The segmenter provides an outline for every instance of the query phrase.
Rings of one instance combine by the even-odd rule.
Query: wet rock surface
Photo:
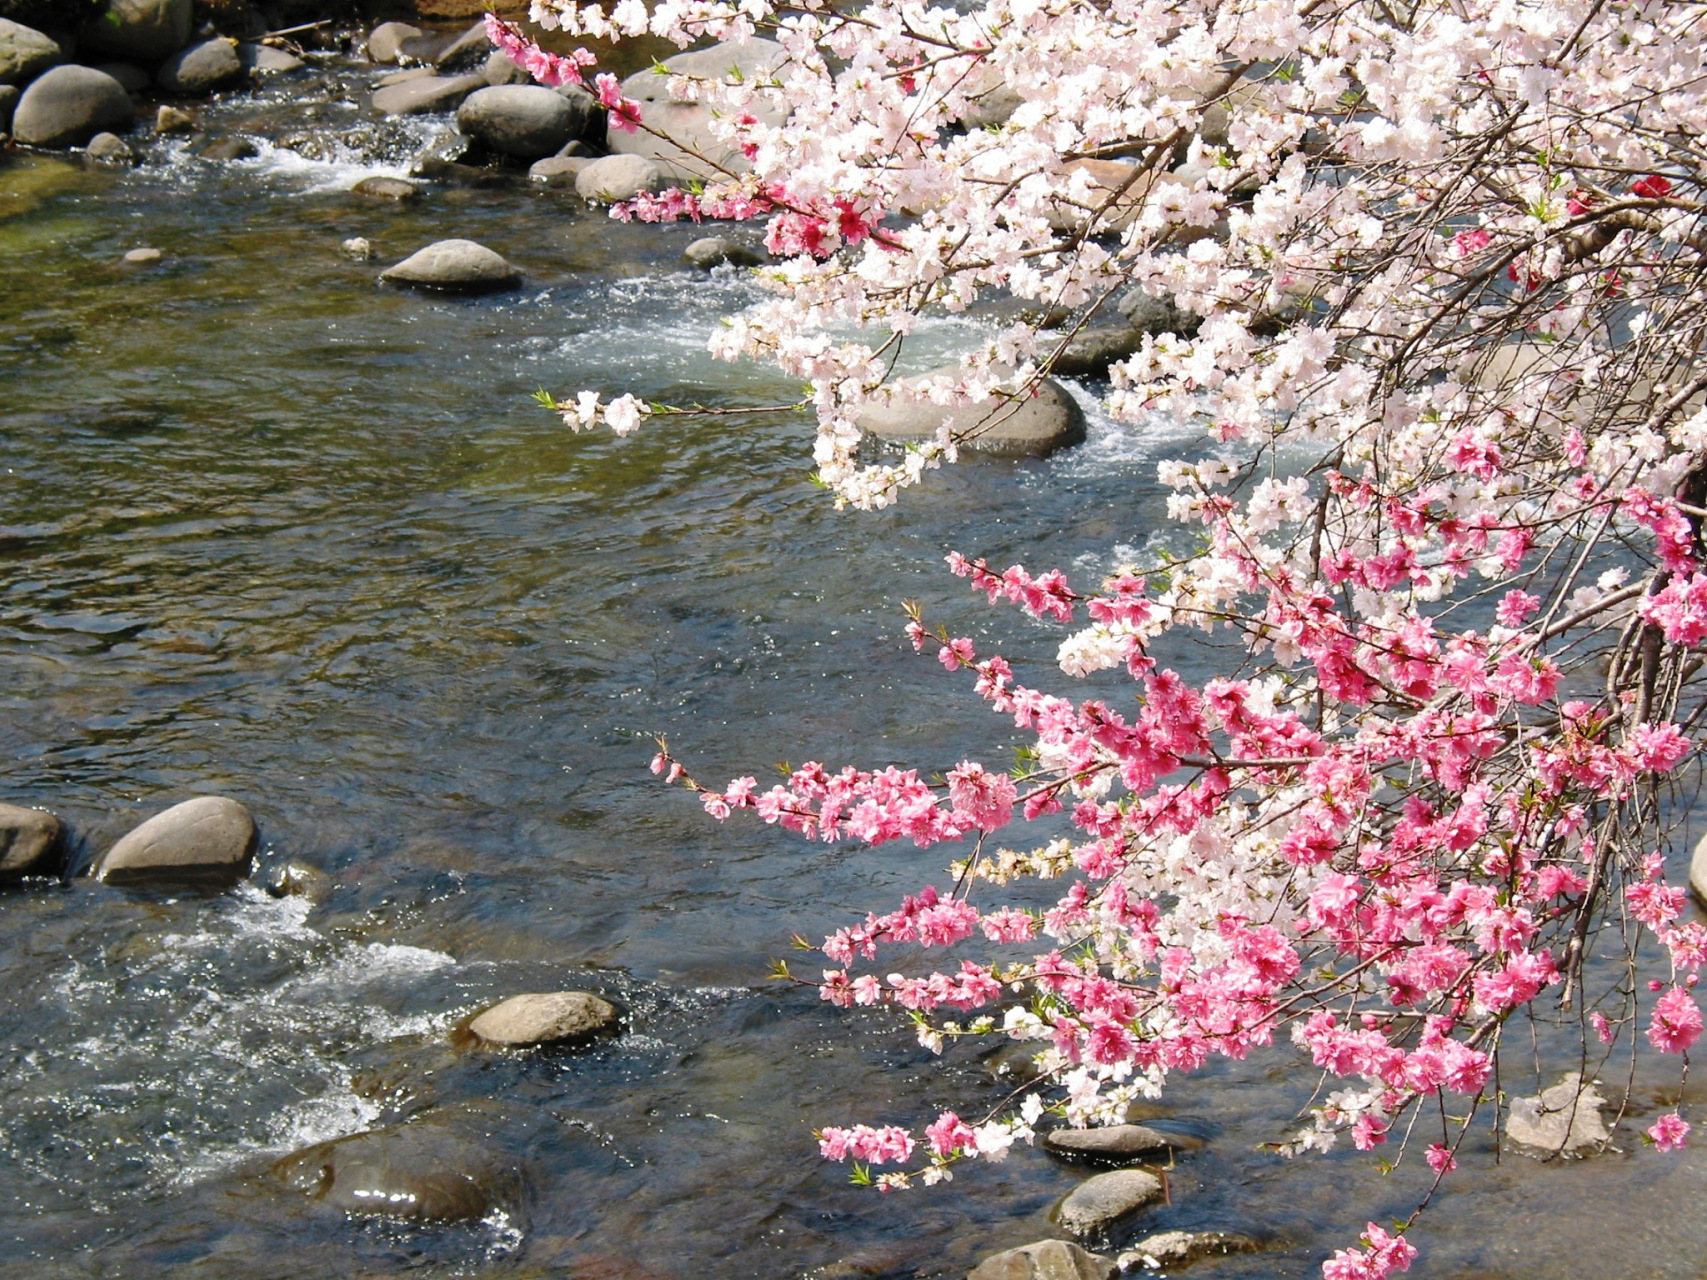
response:
[[[0,17],[0,84],[20,86],[63,59],[63,53],[58,43],[40,31]]]
[[[1121,1169],[1092,1176],[1075,1189],[1060,1203],[1056,1219],[1063,1229],[1080,1238],[1101,1236],[1117,1223],[1163,1196],[1162,1182],[1156,1175],[1137,1169]]]
[[[95,864],[92,873],[97,880],[124,883],[154,879],[237,879],[246,873],[258,841],[258,832],[251,814],[241,803],[225,797],[203,796],[177,804],[145,821],[114,844]]]
[[[0,803],[0,878],[8,878],[56,873],[63,840],[63,823],[54,815],[44,811]]]
[[[688,265],[704,270],[725,264],[741,267],[756,267],[768,260],[764,254],[723,236],[701,237],[690,243],[683,252],[683,259]]]
[[[1157,1271],[1180,1268],[1205,1258],[1262,1251],[1264,1245],[1251,1237],[1234,1233],[1215,1231],[1167,1231],[1144,1237],[1119,1254],[1115,1262],[1122,1274],[1145,1270]]]
[[[488,87],[483,77],[476,75],[443,76],[427,75],[401,81],[376,90],[372,98],[372,106],[382,114],[390,116],[420,114],[455,110],[468,97],[475,92]]]
[[[475,293],[499,291],[516,287],[521,282],[521,273],[496,252],[475,242],[460,238],[435,242],[381,273],[381,279],[389,283],[445,292]]]
[[[346,1213],[433,1222],[475,1221],[500,1211],[515,1219],[525,1216],[531,1179],[528,1161],[517,1152],[548,1119],[494,1104],[466,1104],[435,1111],[411,1120],[313,1146],[286,1157],[273,1166],[272,1175],[292,1189]]]
[[[402,41],[417,38],[423,35],[421,28],[402,22],[386,22],[375,27],[370,33],[365,43],[366,54],[370,61],[383,64],[392,64],[398,61]]]
[[[657,192],[669,183],[658,164],[637,155],[617,154],[596,159],[582,169],[576,177],[576,191],[586,200],[602,203],[616,203],[646,192]]]
[[[456,115],[459,130],[503,155],[531,161],[554,155],[585,128],[590,119],[576,101],[541,86],[507,85],[478,89],[462,103]]]
[[[401,179],[382,176],[375,176],[364,179],[351,188],[351,193],[365,199],[394,202],[404,202],[419,199],[422,189],[414,183]]]
[[[99,132],[128,129],[135,114],[129,94],[113,77],[89,67],[65,64],[46,71],[25,89],[14,113],[13,132],[18,141],[27,145],[56,148],[82,145]]]
[[[468,1030],[481,1044],[517,1048],[549,1043],[584,1040],[617,1026],[619,1014],[613,1006],[598,996],[586,992],[565,991],[546,993],[530,993],[514,996],[483,1012],[469,1022]]]
[[[1115,1274],[1115,1263],[1104,1256],[1091,1253],[1073,1243],[1057,1240],[1048,1240],[1001,1252],[983,1260],[969,1274],[966,1280],[1107,1280]]]
[[[1592,1082],[1583,1084],[1579,1073],[1571,1072],[1538,1096],[1513,1098],[1506,1119],[1506,1135],[1513,1142],[1539,1153],[1585,1154],[1609,1141],[1611,1136],[1600,1113],[1607,1101]]]

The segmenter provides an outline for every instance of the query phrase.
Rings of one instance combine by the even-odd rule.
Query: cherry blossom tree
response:
[[[1686,1057],[1703,1027],[1693,992],[1707,939],[1663,869],[1692,795],[1707,627],[1707,205],[1707,7],[1636,0],[971,0],[949,9],[906,0],[622,0],[612,8],[535,0],[533,20],[576,36],[778,41],[785,56],[769,78],[672,79],[671,92],[714,108],[714,130],[745,158],[702,187],[638,199],[620,217],[766,218],[771,295],[711,339],[720,356],[768,360],[810,385],[817,475],[843,505],[881,507],[974,440],[947,429],[901,456],[868,454],[858,416],[869,403],[1025,401],[1082,327],[1134,294],[1171,303],[1176,320],[1112,369],[1104,404],[1116,420],[1161,413],[1202,423],[1208,444],[1161,467],[1175,529],[1155,558],[1090,585],[950,554],[947,567],[989,598],[1064,627],[1058,664],[1067,678],[1123,670],[1135,684],[1130,702],[1046,690],[913,610],[907,634],[1034,740],[1026,766],[1011,774],[968,760],[943,778],[807,764],[775,784],[700,785],[663,749],[654,768],[695,788],[714,818],[743,810],[816,841],[961,843],[951,880],[825,939],[824,1000],[909,1010],[925,1043],[989,1033],[1037,1042],[1046,1078],[1010,1111],[969,1120],[947,1112],[921,1134],[867,1125],[822,1130],[822,1148],[892,1188],[944,1179],[957,1160],[1000,1157],[1053,1110],[1075,1125],[1113,1121],[1172,1074],[1289,1039],[1332,1080],[1295,1148],[1417,1144],[1438,1186],[1471,1124],[1498,1123],[1492,1077],[1504,1032],[1520,1014],[1577,1027],[1590,1072],[1619,1046]],[[902,382],[891,375],[917,318],[994,293],[1071,313],[1065,329],[1009,323],[947,376]],[[1385,1276],[1415,1255],[1402,1234],[1375,1226],[1323,1265],[1328,1280]],[[1192,631],[1236,639],[1237,662],[1195,685],[1154,656]],[[604,421],[620,432],[681,410],[586,394],[556,406],[576,429]],[[587,58],[550,56],[496,22],[493,30],[544,81],[581,77]],[[889,973],[886,948],[980,948],[931,973]],[[1026,878],[1059,882],[1047,911],[1002,904],[1002,887]],[[608,79],[594,81],[616,128],[648,128],[645,115]],[[1657,944],[1659,980],[1593,958]],[[1675,1109],[1646,1130],[1661,1152],[1683,1145],[1690,1126]],[[1027,843],[1026,823],[1068,819],[1074,836]]]

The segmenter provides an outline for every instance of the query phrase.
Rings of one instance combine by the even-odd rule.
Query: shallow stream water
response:
[[[84,862],[143,817],[199,792],[239,797],[263,825],[263,864],[297,858],[332,878],[325,903],[271,899],[254,884],[207,896],[36,881],[0,899],[0,1272],[32,1277],[559,1276],[726,1280],[824,1275],[959,1276],[986,1253],[1054,1234],[1048,1211],[1085,1173],[1027,1149],[937,1189],[881,1198],[815,1158],[814,1126],[981,1111],[1007,1088],[969,1045],[933,1058],[894,1019],[821,1007],[813,993],[766,983],[767,959],[940,877],[953,852],[811,846],[751,822],[718,826],[644,770],[656,732],[710,780],[808,759],[941,770],[1010,740],[964,685],[900,640],[904,598],[1044,672],[1056,635],[981,607],[941,567],[946,549],[1096,579],[1165,526],[1155,462],[1198,447],[1184,427],[1093,422],[1088,443],[1043,462],[969,462],[881,515],[840,514],[807,482],[809,425],[786,417],[650,429],[627,441],[571,434],[529,399],[536,386],[732,404],[791,395],[774,373],[713,363],[702,351],[710,329],[758,295],[741,275],[680,268],[693,227],[625,227],[549,191],[433,188],[414,206],[373,205],[347,193],[365,173],[398,173],[448,122],[368,127],[360,71],[335,66],[208,108],[209,118],[274,136],[305,121],[349,139],[318,162],[269,147],[255,160],[212,165],[162,143],[135,172],[91,172],[66,159],[8,156],[0,182],[0,800],[50,807],[74,826]],[[1417,1236],[1423,1277],[1697,1277],[1707,1270],[1707,1160],[1645,1152],[1637,1136],[1661,1082],[1639,1082],[1615,1153],[1546,1165],[1479,1142]],[[1241,1229],[1272,1243],[1267,1253],[1196,1265],[1193,1276],[1306,1276],[1368,1220],[1408,1214],[1421,1184],[1408,1169],[1383,1180],[1354,1152],[1290,1162],[1268,1153],[1316,1082],[1294,1051],[1283,1049],[1182,1083],[1148,1113],[1209,1140],[1170,1175],[1171,1200],[1114,1241],[1167,1227]],[[527,1205],[473,1227],[417,1227],[332,1214],[265,1174],[282,1153],[440,1106],[524,1107],[555,1126],[531,1146]],[[627,1011],[624,1033],[585,1052],[476,1057],[446,1043],[456,1021],[507,993],[570,987],[601,991]],[[485,242],[525,270],[523,291],[475,301],[380,288],[378,268],[447,235]],[[930,323],[913,357],[924,367],[969,342],[975,321]],[[1208,641],[1171,655],[1189,675],[1216,664]],[[367,237],[379,260],[351,261],[340,242]],[[119,263],[140,245],[163,251],[151,268]]]

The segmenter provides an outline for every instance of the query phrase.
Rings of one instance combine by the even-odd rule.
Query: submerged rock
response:
[[[479,89],[467,97],[457,111],[457,127],[466,135],[504,155],[526,160],[536,160],[553,155],[580,133],[586,120],[574,101],[544,87],[533,85],[506,85]]]
[[[1535,1097],[1512,1099],[1506,1122],[1506,1134],[1514,1142],[1544,1151],[1571,1154],[1609,1142],[1611,1136],[1604,1123],[1600,1110],[1607,1102],[1592,1083],[1582,1084],[1580,1072],[1569,1072],[1558,1083]]]
[[[22,85],[62,60],[62,52],[58,43],[40,31],[0,17],[0,85]]]
[[[999,1253],[985,1259],[969,1273],[967,1280],[1108,1280],[1115,1273],[1115,1264],[1104,1256],[1088,1252],[1076,1244],[1057,1240],[1047,1240]]]
[[[129,129],[135,114],[130,96],[115,78],[87,66],[66,65],[52,68],[33,81],[24,92],[16,108],[13,123],[14,136],[21,144],[62,149],[83,144],[99,132]]]
[[[1153,1174],[1137,1169],[1121,1169],[1093,1176],[1082,1183],[1062,1201],[1057,1212],[1057,1220],[1062,1228],[1077,1237],[1099,1236],[1120,1220],[1162,1197],[1163,1189],[1160,1179]]]
[[[862,429],[879,438],[906,443],[921,443],[934,440],[945,417],[953,433],[962,438],[960,449],[1003,456],[1044,456],[1085,439],[1085,422],[1081,408],[1060,383],[1044,378],[1033,395],[1019,401],[997,396],[967,405],[951,406],[914,402],[867,406],[857,418]],[[949,367],[921,377],[959,373],[958,368]]]
[[[581,170],[576,179],[576,190],[583,198],[593,202],[614,203],[629,199],[644,192],[656,192],[669,184],[658,164],[637,155],[618,154],[599,158]]]
[[[387,22],[375,27],[366,40],[367,58],[374,63],[395,64],[398,60],[401,45],[404,40],[418,38],[424,34],[420,28],[401,22]]]
[[[212,161],[232,161],[252,158],[260,154],[259,144],[252,138],[241,135],[234,135],[219,139],[202,148],[196,153],[200,158]]]
[[[8,878],[55,873],[63,841],[63,825],[55,815],[44,811],[0,803],[0,877]]]
[[[1143,1125],[1124,1124],[1086,1128],[1058,1128],[1047,1133],[1043,1140],[1044,1149],[1061,1157],[1112,1163],[1129,1163],[1147,1155],[1166,1157],[1171,1151],[1196,1149],[1203,1144],[1195,1139],[1161,1132]]]
[[[507,1108],[464,1106],[432,1112],[409,1121],[316,1145],[283,1158],[273,1166],[273,1175],[292,1188],[347,1213],[437,1222],[476,1221],[501,1210],[515,1219],[524,1215],[531,1173],[525,1160],[506,1148],[527,1137],[526,1126]]]
[[[1263,1247],[1260,1242],[1243,1235],[1214,1231],[1201,1232],[1167,1231],[1144,1237],[1118,1256],[1117,1265],[1123,1274],[1141,1269],[1160,1270],[1182,1267],[1207,1257],[1261,1251]]]
[[[226,797],[203,796],[180,803],[152,817],[120,839],[95,863],[92,873],[98,881],[126,883],[145,879],[238,879],[247,872],[259,837],[253,818],[242,804]]]
[[[292,860],[273,866],[268,872],[265,884],[266,893],[275,898],[300,897],[314,903],[324,902],[331,895],[332,881],[323,871],[299,860]]]
[[[708,270],[719,265],[728,264],[740,267],[755,267],[761,265],[767,260],[766,255],[724,237],[703,237],[690,243],[683,252],[683,259],[690,265],[703,270]]]
[[[160,88],[170,93],[191,96],[202,96],[220,86],[242,78],[245,70],[232,41],[216,38],[192,46],[165,60],[156,72],[155,81]]]
[[[362,180],[351,188],[351,193],[363,198],[382,201],[403,202],[417,199],[421,193],[421,188],[415,184],[403,179],[381,176],[372,176]]]
[[[381,273],[381,280],[408,286],[456,292],[482,292],[504,290],[518,287],[522,274],[497,253],[475,242],[463,239],[450,239],[432,244]]]
[[[306,65],[304,61],[285,51],[265,44],[245,42],[236,45],[236,53],[243,68],[250,73],[263,76],[287,73],[301,69]]]
[[[81,29],[79,41],[84,50],[92,50],[140,63],[153,63],[165,58],[188,44],[191,37],[193,14],[192,0],[108,0],[100,16],[85,23]]]
[[[621,93],[640,104],[641,122],[665,135],[663,139],[643,130],[632,132],[613,130],[608,140],[613,151],[652,159],[673,182],[693,178],[723,178],[725,171],[742,174],[751,168],[737,143],[717,138],[712,131],[713,111],[706,103],[676,101],[669,96],[668,83],[673,74],[713,80],[738,77],[749,82],[766,78],[787,59],[781,44],[757,37],[743,43],[719,43],[708,48],[674,55],[661,63],[666,75],[650,69],[632,74],[622,82]],[[779,98],[759,101],[749,108],[762,124],[781,125],[786,115]]]
[[[539,1044],[588,1038],[615,1026],[619,1020],[616,1009],[598,996],[586,992],[567,991],[548,993],[531,993],[514,996],[481,1013],[468,1024],[468,1030],[482,1043],[508,1047],[525,1047]]]
[[[470,94],[487,87],[485,80],[476,74],[447,77],[429,75],[392,84],[377,90],[372,97],[372,106],[384,115],[393,116],[448,111],[455,110]]]

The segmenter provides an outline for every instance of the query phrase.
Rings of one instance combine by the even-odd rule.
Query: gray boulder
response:
[[[776,42],[756,37],[743,44],[726,43],[669,57],[661,65],[669,75],[646,69],[624,79],[622,94],[640,104],[642,122],[666,135],[662,139],[644,131],[612,130],[608,142],[613,151],[653,159],[670,178],[680,181],[692,178],[719,179],[727,172],[744,173],[751,167],[737,145],[712,136],[712,109],[705,104],[671,100],[667,88],[670,75],[753,81],[769,77],[786,60],[786,52]],[[780,124],[786,115],[779,98],[755,103],[754,114],[766,125]]]
[[[161,60],[187,45],[192,37],[193,0],[109,0],[103,15],[84,24],[79,37],[81,48],[140,63],[151,63]]]
[[[1100,377],[1105,375],[1111,365],[1136,353],[1141,344],[1142,336],[1137,329],[1124,325],[1097,325],[1085,327],[1071,337],[1053,365],[1052,372],[1060,376],[1077,377]]]
[[[1258,1241],[1242,1235],[1216,1231],[1193,1232],[1179,1231],[1166,1231],[1142,1238],[1118,1256],[1117,1265],[1123,1274],[1141,1269],[1164,1270],[1179,1268],[1208,1257],[1260,1251],[1263,1247]]]
[[[63,840],[63,827],[58,817],[43,811],[0,803],[0,877],[12,878],[32,874],[50,874],[58,869],[55,865]]]
[[[142,823],[114,844],[95,864],[92,875],[102,882],[125,882],[148,879],[238,879],[247,872],[259,838],[251,813],[241,803],[225,797],[203,796],[176,805]]]
[[[141,93],[152,86],[153,80],[150,74],[144,69],[129,62],[111,61],[97,64],[95,68],[113,77],[131,94]]]
[[[405,40],[419,37],[423,34],[420,28],[401,22],[387,22],[375,27],[368,37],[366,44],[367,57],[372,63],[393,64],[398,61],[401,43]]]
[[[134,165],[137,159],[135,154],[124,140],[109,132],[103,132],[93,137],[87,145],[85,154],[90,161],[100,165],[120,167]]]
[[[529,73],[515,63],[502,52],[495,50],[489,54],[481,69],[480,73],[490,86],[525,85],[533,82]]]
[[[484,79],[476,74],[450,77],[428,75],[385,86],[377,90],[372,97],[372,106],[384,115],[393,116],[439,112],[455,110],[470,94],[488,87]]]
[[[468,1029],[481,1043],[509,1047],[523,1047],[559,1041],[585,1039],[616,1026],[619,1017],[616,1009],[603,999],[586,992],[567,991],[561,992],[524,994],[511,997],[479,1014],[468,1025]]]
[[[285,51],[265,44],[245,42],[236,45],[236,52],[243,69],[252,74],[262,76],[287,73],[301,69],[306,65],[303,60]]]
[[[903,443],[933,442],[945,417],[961,449],[1001,456],[1044,456],[1085,439],[1085,422],[1082,410],[1060,383],[1044,378],[1033,395],[1020,401],[997,396],[968,405],[948,406],[916,402],[866,406],[857,419],[863,430],[882,439]],[[958,374],[957,368],[946,368],[933,373]],[[903,384],[915,384],[920,380],[908,379]]]
[[[0,85],[22,85],[62,60],[62,51],[57,42],[37,30],[0,17]]]
[[[16,108],[12,130],[18,143],[43,147],[62,148],[85,144],[96,133],[129,129],[135,115],[130,96],[114,78],[87,66],[63,65],[46,71],[26,88]]]
[[[1154,297],[1140,290],[1134,290],[1119,300],[1118,309],[1136,331],[1147,334],[1158,334],[1169,332],[1188,337],[1196,334],[1201,324],[1201,317],[1177,306],[1171,297]]]
[[[1082,1183],[1062,1201],[1057,1211],[1057,1221],[1063,1229],[1080,1238],[1103,1235],[1120,1220],[1162,1197],[1162,1183],[1157,1176],[1139,1169],[1121,1169],[1093,1176]]]
[[[555,186],[573,186],[582,170],[593,162],[592,157],[560,154],[536,161],[529,169],[528,176],[532,181]]]
[[[286,1185],[346,1213],[420,1221],[477,1221],[500,1211],[519,1220],[525,1213],[530,1171],[526,1162],[506,1149],[529,1135],[505,1132],[520,1125],[502,1108],[466,1106],[436,1111],[410,1121],[311,1146],[277,1161],[271,1172]]]
[[[614,203],[629,199],[643,192],[655,192],[669,185],[669,181],[656,163],[637,155],[619,154],[599,158],[581,170],[576,179],[576,190],[583,198],[593,202]]]
[[[457,111],[457,125],[462,133],[507,156],[531,161],[553,155],[577,136],[585,120],[571,100],[539,85],[505,85],[479,89],[466,98]]]
[[[1046,1151],[1064,1158],[1111,1163],[1130,1163],[1148,1155],[1166,1157],[1170,1151],[1198,1149],[1202,1144],[1197,1139],[1158,1131],[1143,1125],[1124,1124],[1084,1128],[1059,1128],[1044,1134],[1043,1145]]]
[[[683,259],[690,265],[703,270],[709,270],[719,265],[728,264],[740,267],[755,267],[761,265],[767,260],[766,255],[724,237],[703,237],[690,243],[683,252]]]
[[[13,118],[21,93],[17,87],[12,85],[0,85],[0,137],[10,137]]]
[[[517,288],[521,281],[521,273],[496,252],[467,239],[450,239],[432,244],[383,272],[380,278],[391,283],[439,291],[475,293]]]
[[[212,39],[189,47],[166,59],[156,71],[155,83],[166,92],[189,96],[203,95],[222,85],[241,79],[246,72],[233,42],[225,39]]]
[[[1106,1257],[1088,1252],[1076,1244],[1058,1240],[1046,1240],[996,1254],[981,1261],[968,1275],[968,1280],[1110,1280],[1115,1271],[1115,1264]]]

